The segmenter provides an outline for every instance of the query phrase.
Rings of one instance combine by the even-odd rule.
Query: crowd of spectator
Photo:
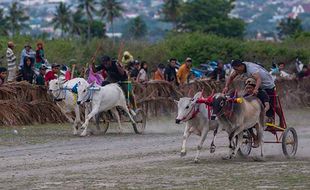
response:
[[[50,67],[45,58],[44,46],[42,42],[37,42],[35,51],[32,50],[32,46],[29,44],[25,44],[24,48],[21,53],[20,57],[19,66],[15,65],[17,60],[14,51],[15,44],[11,40],[7,45],[6,57],[7,61],[7,67],[0,67],[0,86],[6,81],[10,82],[13,81],[26,81],[31,84],[42,85],[48,85],[49,81],[57,78],[60,73],[64,75],[65,80],[69,80],[73,78],[73,76],[85,77],[85,75],[82,67],[80,71],[75,70],[75,64],[73,64],[72,70],[65,65],[53,64]],[[166,65],[162,63],[158,64],[156,69],[153,73],[149,73],[147,62],[137,60],[126,50],[119,62],[122,67],[126,70],[128,78],[129,79],[143,84],[150,80],[161,80],[169,82],[176,85],[183,85],[189,82],[190,79],[195,77],[193,73],[192,64],[192,59],[188,56],[181,65],[176,58],[170,58]],[[282,62],[277,64],[274,64],[270,72],[274,76],[274,80],[278,77],[287,78],[291,79],[296,78],[302,79],[304,77],[310,76],[310,70],[307,65],[303,65],[298,59],[296,62],[296,73],[292,74],[286,69],[286,65]],[[213,80],[220,81],[225,81],[225,77],[229,74],[226,70],[231,70],[228,63],[224,65],[223,61],[219,60],[215,62],[214,68],[210,71],[203,73],[203,77]],[[92,75],[99,85],[108,77],[106,70],[102,69],[99,74],[91,71],[95,75]]]

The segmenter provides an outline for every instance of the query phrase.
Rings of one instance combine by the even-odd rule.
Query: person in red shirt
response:
[[[45,78],[46,85],[48,86],[49,81],[54,80],[52,79],[57,79],[57,76],[59,71],[60,65],[56,64],[53,64],[52,66],[52,70],[46,73]]]

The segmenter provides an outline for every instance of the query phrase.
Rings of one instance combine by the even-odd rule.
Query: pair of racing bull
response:
[[[243,141],[243,131],[251,128],[255,126],[257,133],[257,138],[258,144],[261,148],[261,159],[263,159],[263,131],[265,110],[260,100],[255,96],[251,96],[239,98],[235,97],[227,96],[221,93],[213,94],[207,98],[202,98],[202,92],[198,92],[193,98],[189,98],[185,97],[176,102],[178,106],[178,114],[176,120],[177,125],[178,124],[185,121],[186,125],[183,136],[183,142],[181,150],[181,156],[186,156],[186,142],[190,135],[193,133],[200,136],[200,140],[197,148],[197,152],[194,161],[198,163],[201,149],[209,131],[214,129],[214,134],[210,150],[211,153],[215,152],[215,146],[214,142],[218,131],[222,128],[228,133],[229,139],[229,145],[230,151],[227,159],[231,159],[235,157]],[[217,120],[211,120],[211,115],[217,115]]]
[[[125,96],[122,90],[119,85],[114,83],[104,86],[100,86],[95,83],[89,84],[85,79],[81,78],[75,78],[71,80],[67,81],[63,80],[59,78],[60,79],[55,79],[49,82],[49,92],[53,95],[54,99],[64,115],[66,116],[69,122],[73,124],[73,134],[76,135],[78,134],[78,130],[80,125],[83,130],[79,136],[87,136],[88,127],[89,123],[92,118],[95,118],[96,125],[97,131],[100,131],[99,123],[100,115],[103,112],[110,111],[116,119],[118,123],[119,128],[118,129],[120,134],[121,130],[121,123],[119,113],[117,107],[121,108],[129,117],[132,123],[136,123],[133,118],[134,114],[129,112]],[[80,116],[80,110],[79,105],[83,105],[81,104],[85,105],[85,122],[82,124]],[[73,110],[75,114],[75,119],[73,120],[70,114]]]

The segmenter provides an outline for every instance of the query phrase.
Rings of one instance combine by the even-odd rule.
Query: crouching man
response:
[[[262,103],[264,107],[265,113],[270,109],[270,105],[269,101],[270,101],[268,94],[264,91],[265,90],[259,89],[255,95],[254,91],[255,93],[256,80],[252,78],[248,78],[245,83],[245,93],[244,97],[245,97],[253,95],[257,97]],[[249,131],[251,134],[254,140],[254,143],[253,148],[257,148],[259,146],[258,139],[257,135],[254,132],[252,127]],[[255,128],[259,127],[258,126],[256,123]]]

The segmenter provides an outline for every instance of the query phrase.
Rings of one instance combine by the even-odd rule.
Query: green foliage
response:
[[[129,21],[129,23],[127,25],[126,29],[124,33],[125,33],[125,37],[129,39],[140,39],[144,37],[147,33],[147,26],[145,22],[144,21],[141,16],[139,16]]]
[[[193,1],[189,1],[183,4],[181,8],[181,14],[179,22],[180,22],[179,27],[182,31],[189,32],[193,32],[197,31],[201,32],[214,34],[222,36],[233,37],[243,37],[245,28],[245,25],[243,21],[239,19],[229,18],[228,15],[233,8],[233,1],[221,0],[197,0]]]
[[[123,13],[125,9],[124,8],[119,1],[115,0],[101,0],[101,4],[100,2],[101,7],[99,12],[101,13],[102,18],[106,18],[109,23],[111,24],[111,28],[113,36],[114,36],[114,27],[113,25],[114,19],[122,16],[122,11]]]
[[[4,16],[3,11],[3,9],[0,9],[0,35],[7,35],[8,33],[7,27],[8,25],[7,20]]]
[[[277,29],[279,32],[279,37],[283,39],[284,38],[290,36],[292,36],[298,33],[303,31],[302,26],[302,21],[298,18],[294,19],[290,18],[285,19],[281,20],[277,28]]]
[[[79,4],[78,6],[79,10],[83,12],[83,14],[85,14],[87,18],[87,36],[89,40],[91,36],[91,23],[93,20],[93,15],[96,14],[97,14],[96,5],[98,4],[97,1],[93,0],[79,0]]]
[[[162,13],[163,11],[164,16],[164,20],[170,22],[174,23],[174,27],[176,28],[178,19],[178,17],[180,14],[181,3],[183,3],[179,0],[166,0],[163,6]]]
[[[56,11],[52,20],[52,24],[54,25],[54,29],[61,29],[61,35],[63,38],[64,34],[64,33],[68,32],[70,27],[71,22],[70,17],[71,15],[70,6],[67,6],[65,3],[61,2],[60,2],[59,6],[56,7]]]
[[[19,6],[17,2],[14,2],[9,8],[9,12],[7,17],[6,18],[8,23],[9,29],[12,35],[14,35],[19,34],[20,30],[29,26],[24,23],[29,19],[29,17],[25,15],[24,10]]]
[[[102,22],[98,21],[97,22],[96,20],[92,22],[91,25],[91,36],[100,38],[105,37],[105,26]]]
[[[136,58],[147,61],[150,68],[154,68],[160,63],[167,63],[168,58],[175,57],[182,63],[186,57],[192,57],[194,65],[205,63],[210,60],[216,60],[220,59],[227,62],[237,58],[249,61],[257,61],[267,66],[267,68],[271,65],[273,58],[276,62],[281,61],[288,63],[292,63],[298,55],[304,63],[309,63],[310,57],[309,46],[310,48],[310,35],[307,33],[301,33],[300,35],[289,38],[280,43],[256,41],[249,41],[239,40],[235,38],[225,38],[213,35],[209,35],[202,33],[196,32],[191,34],[187,33],[183,34],[177,33],[172,33],[163,40],[155,44],[151,44],[145,41],[138,41],[130,40],[125,42],[125,46],[122,51],[128,51]],[[71,59],[77,59],[77,64],[86,65],[94,54],[97,48],[101,47],[97,55],[98,60],[101,55],[109,55],[112,57],[117,58],[120,42],[113,43],[113,40],[104,38],[92,38],[87,44],[84,40],[70,39],[44,40],[46,57],[50,63],[69,64]],[[17,48],[13,50],[19,59],[20,53],[25,43],[30,43],[34,48],[36,43],[40,39],[34,39],[28,36],[16,36],[12,39],[15,43]],[[0,37],[0,57],[5,55],[6,45],[9,37]]]

